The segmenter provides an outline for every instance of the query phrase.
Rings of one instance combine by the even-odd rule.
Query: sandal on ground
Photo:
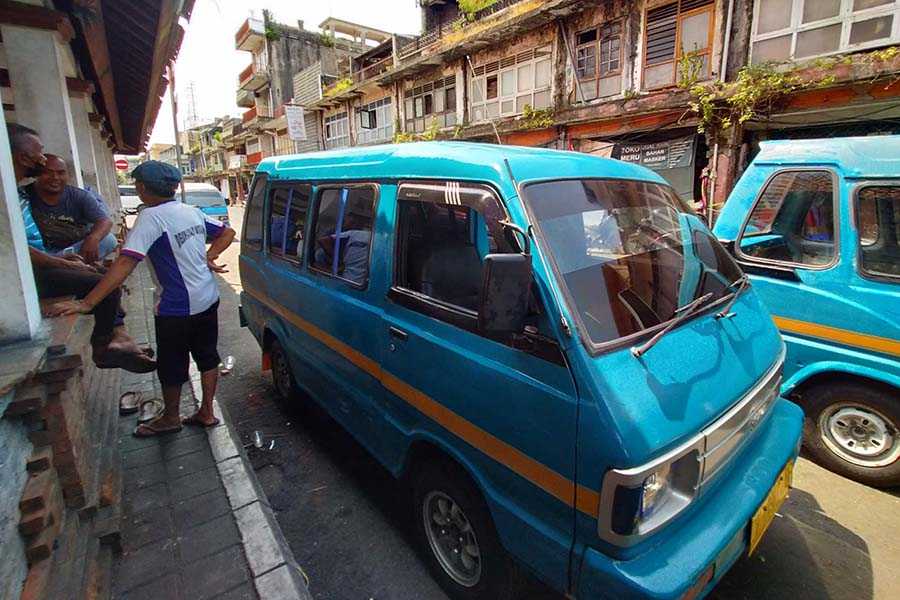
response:
[[[195,426],[205,428],[209,428],[217,426],[220,422],[218,418],[214,417],[211,422],[207,423],[200,419],[196,414],[191,415],[182,419],[182,424],[188,426]]]
[[[164,410],[164,405],[162,401],[158,399],[151,399],[140,402],[139,407],[138,423],[146,423],[154,420],[161,416]]]
[[[158,418],[150,422],[140,424],[134,429],[133,436],[141,438],[152,437],[166,434],[179,432],[182,428],[181,424],[169,427],[159,427],[155,425],[158,421]]]
[[[138,391],[129,391],[122,394],[119,399],[119,414],[122,416],[131,414],[138,412],[142,399],[142,393]]]
[[[148,373],[156,370],[157,363],[142,352],[126,352],[109,349],[102,353],[100,358],[95,360],[96,367],[100,369],[108,369],[119,368],[134,373]]]

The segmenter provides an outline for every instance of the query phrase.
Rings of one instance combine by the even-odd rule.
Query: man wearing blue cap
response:
[[[134,434],[140,438],[181,430],[182,422],[179,412],[182,385],[189,380],[189,358],[193,358],[200,372],[203,395],[201,406],[197,412],[184,420],[185,424],[208,427],[219,423],[213,415],[212,404],[217,384],[219,357],[217,350],[219,293],[213,272],[225,272],[215,261],[234,239],[235,231],[204,215],[200,210],[177,201],[175,196],[182,175],[176,167],[157,161],[148,161],[139,165],[132,173],[137,194],[146,207],[139,215],[121,250],[118,258],[101,281],[83,300],[61,303],[53,309],[56,315],[88,312],[108,294],[121,285],[141,260],[148,257],[156,287],[155,321],[157,345],[157,373],[162,387],[165,409],[161,416],[137,427]],[[207,239],[212,241],[210,247],[206,248]]]

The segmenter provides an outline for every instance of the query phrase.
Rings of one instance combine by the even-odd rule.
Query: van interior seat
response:
[[[482,286],[482,262],[475,247],[455,240],[450,240],[439,244],[431,245],[428,254],[423,262],[419,279],[422,292],[432,297],[472,310],[477,310]]]

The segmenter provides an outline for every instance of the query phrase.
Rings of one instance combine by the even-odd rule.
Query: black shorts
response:
[[[218,311],[219,301],[200,314],[185,317],[177,316],[155,316],[155,325],[157,348],[157,374],[162,386],[176,386],[189,381],[189,354],[193,358],[200,373],[216,368],[220,364],[220,358],[217,351],[218,331]]]

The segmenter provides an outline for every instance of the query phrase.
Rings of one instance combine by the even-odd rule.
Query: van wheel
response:
[[[519,586],[518,570],[499,542],[489,511],[481,495],[463,472],[456,465],[431,463],[414,474],[413,483],[414,514],[421,545],[431,572],[440,585],[452,598],[469,600],[478,599],[501,599],[514,598]]]
[[[280,343],[276,339],[271,344],[270,350],[272,377],[275,390],[280,400],[285,401],[289,400],[296,395],[298,389],[286,353]]]
[[[804,425],[804,444],[816,462],[833,471],[861,483],[875,487],[891,487],[900,485],[900,396],[894,388],[870,386],[851,382],[815,386],[803,394],[805,414]]]

